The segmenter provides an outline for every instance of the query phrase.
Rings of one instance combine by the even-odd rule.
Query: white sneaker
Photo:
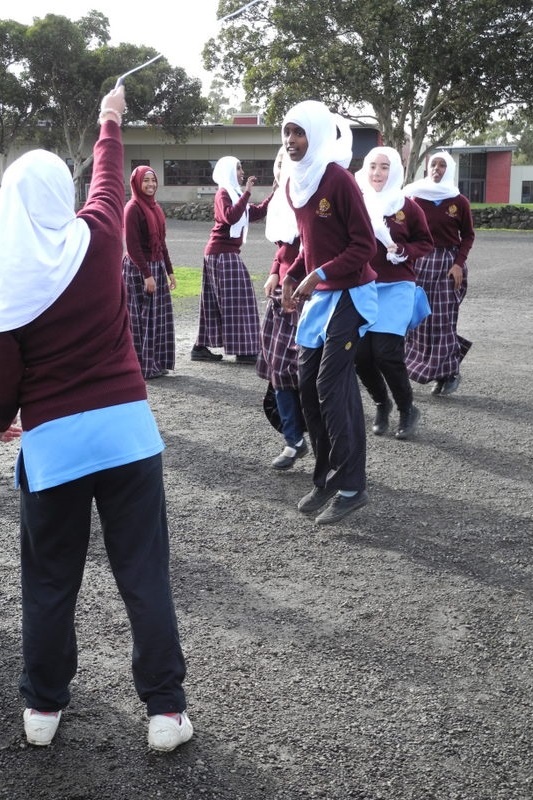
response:
[[[193,735],[193,727],[186,712],[172,714],[161,714],[150,717],[148,736],[148,741],[149,747],[155,750],[168,752],[173,750],[180,745],[190,740]]]
[[[31,708],[26,708],[23,714],[24,728],[28,743],[41,746],[48,746],[52,741],[58,728],[62,712],[40,712]]]

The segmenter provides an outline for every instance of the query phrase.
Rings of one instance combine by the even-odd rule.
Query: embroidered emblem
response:
[[[322,198],[319,202],[318,207],[316,213],[319,217],[324,218],[331,216],[331,207],[329,202],[326,198]]]
[[[349,341],[345,344],[345,350],[348,351],[352,348],[352,343],[353,342]]]
[[[395,222],[399,224],[401,224],[406,221],[405,220],[405,213],[401,210],[395,213]]]
[[[448,206],[448,212],[447,212],[449,216],[454,217],[457,215],[457,211],[458,211],[456,204],[452,204]]]

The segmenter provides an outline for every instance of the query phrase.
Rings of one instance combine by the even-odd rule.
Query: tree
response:
[[[497,145],[514,145],[516,149],[513,154],[513,164],[520,165],[533,164],[533,116],[529,108],[516,108],[503,118],[494,118],[484,130],[473,136],[465,136],[465,142],[470,145],[490,144]]]
[[[21,136],[31,121],[33,128],[39,112],[46,105],[46,99],[35,87],[27,71],[26,26],[12,20],[0,21],[0,179],[1,179],[9,150]]]
[[[37,87],[48,96],[47,120],[50,128],[49,134],[58,146],[63,142],[73,165],[73,177],[78,189],[78,202],[81,177],[88,164],[87,157],[91,151],[103,83],[109,75],[105,68],[105,60],[100,53],[105,45],[105,32],[102,37],[102,18],[97,19],[96,30],[92,28],[90,19],[83,19],[77,24],[62,16],[49,14],[42,19],[36,19],[27,31],[29,59],[29,70]]]
[[[7,45],[0,53],[8,61],[9,47],[14,50],[21,35],[23,40],[24,67],[17,88],[26,86],[40,102],[39,108],[46,126],[36,128],[35,110],[31,120],[27,116],[25,125],[21,124],[13,135],[21,140],[25,135],[51,149],[66,149],[73,165],[73,175],[77,190],[77,201],[81,202],[81,179],[92,163],[92,147],[97,131],[98,110],[102,98],[114,85],[119,75],[157,55],[153,49],[129,44],[109,48],[109,20],[100,12],[92,11],[75,23],[62,16],[50,14],[19,30],[14,22],[6,32]],[[208,103],[202,98],[200,81],[189,79],[181,68],[172,68],[166,59],[162,58],[125,81],[128,111],[123,120],[159,123],[178,140],[183,139],[190,129],[202,122]],[[2,72],[3,61],[0,61],[0,89],[9,82],[11,74],[7,68]],[[0,123],[3,106],[0,100]],[[0,26],[0,46],[3,41]]]
[[[533,41],[533,4],[528,0],[414,0],[330,0],[326,3],[310,3],[306,0],[263,0],[224,24],[221,34],[204,47],[204,64],[207,69],[218,69],[222,78],[232,86],[242,80],[247,97],[264,104],[268,121],[279,122],[288,106],[305,98],[321,99],[333,110],[353,118],[373,112],[387,144],[401,150],[407,138],[411,146],[406,178],[410,180],[429,149],[448,144],[457,130],[480,131],[495,110],[513,102],[528,102],[533,92],[531,49]],[[229,0],[219,0],[219,17],[232,11]]]
[[[191,131],[195,130],[204,120],[209,108],[209,103],[207,99],[202,97],[202,85],[200,80],[189,77],[181,67],[170,67],[167,62],[162,62],[156,74],[157,84],[152,87],[152,94],[147,99],[143,117],[148,123],[159,124],[167,133],[171,134],[176,142],[184,141]]]

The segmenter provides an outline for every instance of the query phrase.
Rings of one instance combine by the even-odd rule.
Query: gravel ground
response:
[[[18,548],[18,497],[11,484],[16,444],[4,445],[0,453],[0,590],[2,613],[0,620],[0,798],[62,800],[297,800],[304,798],[375,800],[531,800],[533,796],[533,730],[532,497],[531,292],[533,233],[479,232],[470,258],[470,288],[460,316],[460,331],[475,342],[464,364],[462,386],[451,398],[432,398],[427,387],[413,386],[423,419],[416,442],[400,442],[390,436],[368,438],[369,505],[335,526],[319,527],[296,511],[297,500],[311,488],[312,458],[302,458],[290,472],[277,475],[269,466],[282,447],[280,438],[267,422],[260,406],[265,387],[252,369],[229,360],[205,366],[188,360],[197,325],[197,299],[176,303],[178,357],[174,374],[149,384],[150,401],[167,445],[164,458],[172,543],[171,570],[183,644],[188,663],[187,693],[196,736],[169,756],[147,751],[145,713],[133,690],[129,669],[131,643],[126,616],[112,580],[96,522],[78,609],[80,661],[71,702],[52,746],[40,749],[25,745],[17,683],[21,660]],[[169,223],[169,242],[175,264],[199,265],[209,226],[202,223]],[[257,224],[242,252],[260,290],[274,251]],[[369,431],[373,409],[364,396]]]

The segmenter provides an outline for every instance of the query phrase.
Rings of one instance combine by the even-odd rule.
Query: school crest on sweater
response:
[[[326,198],[322,198],[319,202],[318,207],[316,212],[317,216],[323,218],[327,218],[331,216],[331,207],[330,203]]]

